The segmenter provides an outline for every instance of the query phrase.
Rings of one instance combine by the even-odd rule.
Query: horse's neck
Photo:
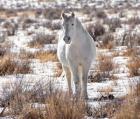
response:
[[[84,38],[86,34],[88,37],[89,34],[85,28],[83,26],[81,22],[77,19],[76,20],[77,24],[76,28],[76,32],[75,36],[78,40],[78,37],[81,41],[81,37]]]
[[[82,32],[86,32],[86,31],[79,20],[76,18],[77,26],[75,26],[79,29],[76,31],[80,31],[80,34]]]

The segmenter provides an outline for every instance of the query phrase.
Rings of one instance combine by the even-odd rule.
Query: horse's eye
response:
[[[72,26],[74,25],[73,23]]]

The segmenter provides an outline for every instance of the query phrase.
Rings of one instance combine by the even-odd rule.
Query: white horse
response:
[[[82,25],[80,21],[76,18],[74,13],[65,13],[63,12],[61,16],[62,16],[62,27],[63,29],[60,35],[59,36],[57,52],[58,58],[62,64],[63,71],[65,72],[65,75],[67,79],[69,91],[70,95],[72,93],[71,82],[71,77],[74,82],[75,86],[75,95],[86,99],[87,97],[88,99],[87,90],[87,82],[88,72],[92,62],[95,58],[96,54],[96,46],[93,39],[92,38],[87,31]]]

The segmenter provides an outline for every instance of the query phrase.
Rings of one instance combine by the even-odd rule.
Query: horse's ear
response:
[[[75,17],[75,15],[73,11],[71,14],[72,17]]]
[[[61,14],[61,18],[65,18],[66,16],[64,12],[64,10]]]

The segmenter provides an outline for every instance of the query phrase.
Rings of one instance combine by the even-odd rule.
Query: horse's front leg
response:
[[[79,76],[78,71],[78,66],[73,64],[72,62],[70,65],[70,66],[72,78],[74,82],[75,86],[75,94],[76,98],[80,96],[80,93],[81,89]]]
[[[81,97],[85,99],[88,99],[87,88],[87,83],[88,73],[89,67],[88,66],[84,66],[83,68],[82,66],[82,86]]]
[[[64,70],[67,81],[68,85],[69,93],[69,95],[72,95],[72,91],[71,82],[71,73],[68,67],[64,66],[63,65],[63,70]]]

